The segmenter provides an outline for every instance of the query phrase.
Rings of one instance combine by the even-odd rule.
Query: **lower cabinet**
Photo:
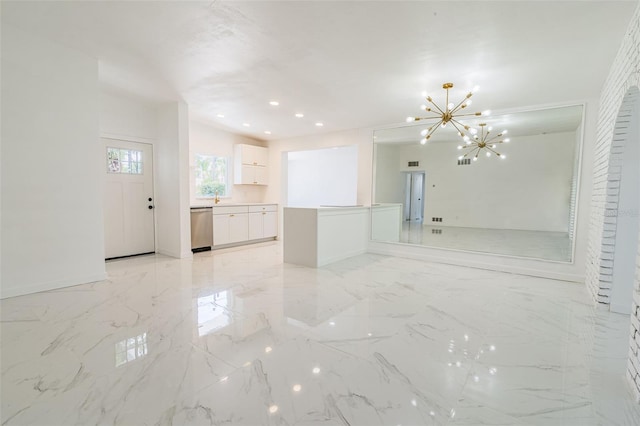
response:
[[[277,237],[277,205],[250,205],[248,206],[219,206],[213,207],[213,246],[221,246]]]
[[[217,214],[213,215],[213,246],[236,243],[249,240],[248,227],[248,213],[232,213],[230,214]]]
[[[267,211],[265,212],[255,212],[249,213],[249,239],[260,239],[272,237],[277,237],[277,212],[273,211]]]

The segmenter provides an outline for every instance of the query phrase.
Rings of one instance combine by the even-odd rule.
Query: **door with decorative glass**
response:
[[[154,215],[152,145],[148,144],[110,139],[103,139],[103,168],[105,175],[104,204],[105,254],[106,259],[142,254],[153,253],[155,249],[154,226]]]

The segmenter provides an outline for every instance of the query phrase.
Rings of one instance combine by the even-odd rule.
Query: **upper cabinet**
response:
[[[242,184],[267,185],[268,171],[267,172],[268,149],[263,147],[244,144],[236,144],[234,147],[234,184]]]

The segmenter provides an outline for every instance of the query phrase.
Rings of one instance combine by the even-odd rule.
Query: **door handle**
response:
[[[149,204],[148,209],[150,209],[150,210],[154,208],[151,204],[150,206]]]
[[[150,198],[149,196],[148,201],[151,202],[152,200],[151,196]]]

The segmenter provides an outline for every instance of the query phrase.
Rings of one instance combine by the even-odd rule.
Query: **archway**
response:
[[[633,306],[632,298],[638,252],[640,228],[640,90],[636,86],[630,88],[624,98],[617,116],[609,160],[609,169],[607,191],[607,203],[606,216],[615,218],[615,230],[605,230],[605,237],[614,242],[613,247],[603,246],[603,250],[609,250],[612,255],[612,278],[610,302],[610,311],[630,315]]]

